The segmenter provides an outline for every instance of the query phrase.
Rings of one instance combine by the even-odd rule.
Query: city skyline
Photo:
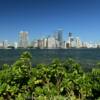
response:
[[[100,1],[98,0],[0,0],[0,41],[6,40],[11,41],[18,41],[18,35],[19,31],[24,30],[22,31],[27,31],[31,34],[29,34],[30,40],[41,38],[43,36],[47,36],[55,32],[57,30],[55,29],[63,28],[64,30],[63,37],[64,35],[64,40],[67,38],[68,34],[66,33],[71,32],[76,35],[74,36],[78,36],[84,41],[100,41],[99,35],[100,17],[100,12],[99,14],[100,6]]]
[[[61,49],[76,48],[100,48],[100,42],[94,42],[92,41],[88,42],[86,41],[82,41],[80,37],[73,35],[74,34],[70,32],[69,31],[68,36],[65,41],[63,38],[63,31],[64,30],[60,29],[51,35],[43,37],[36,39],[32,39],[34,40],[30,41],[29,36],[29,32],[25,31],[21,31],[19,32],[18,41],[15,42],[11,42],[7,40],[3,40],[2,43],[0,40],[0,49],[11,49],[9,48],[15,49],[13,48],[18,49],[16,48],[23,49],[25,48],[29,49],[33,49],[31,48],[35,49],[39,48],[40,49]]]

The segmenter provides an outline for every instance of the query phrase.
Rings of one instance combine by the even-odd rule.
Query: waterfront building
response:
[[[64,30],[60,29],[58,31],[57,30],[55,34],[54,32],[54,37],[56,41],[57,45],[56,43],[57,48],[62,48],[63,38],[62,34],[63,36],[63,31]]]
[[[61,48],[65,49],[66,47],[66,42],[64,40],[62,43],[62,47]]]
[[[55,41],[55,46],[57,49],[61,48],[60,43],[60,41],[56,40]]]
[[[9,42],[8,45],[7,49],[13,49],[14,47],[14,43],[13,42]]]
[[[6,49],[8,46],[8,41],[6,40],[4,41],[3,42],[3,47]]]
[[[47,42],[47,48],[50,49],[55,49],[56,47],[56,41],[54,37],[48,37]]]
[[[72,48],[72,46],[74,39],[72,36],[72,33],[70,31],[68,34],[67,46],[66,44],[67,48]]]
[[[38,41],[38,48],[41,48],[42,50],[43,46],[43,41],[44,40],[40,39]]]
[[[90,47],[88,42],[85,42],[86,49],[87,48],[89,48]]]
[[[19,34],[19,47],[23,48],[27,48],[28,46],[28,32],[21,31]]]
[[[47,48],[47,38],[43,38],[43,48]]]
[[[66,44],[66,48],[81,48],[83,45],[79,37],[73,38],[75,37],[73,37],[71,32],[68,33],[68,38]]]
[[[0,42],[0,49],[4,48],[3,42]]]
[[[38,41],[36,39],[34,42],[33,40],[31,45],[33,48],[37,48],[38,46]]]
[[[18,43],[16,41],[14,44],[14,48],[17,49],[18,47]]]
[[[69,38],[66,42],[66,48],[71,48],[70,42]]]
[[[34,48],[34,41],[35,43],[34,39],[33,42],[32,40],[30,46]]]
[[[86,45],[86,43],[84,42],[82,42],[82,48],[87,48]]]
[[[88,48],[97,48],[97,44],[90,42],[88,44]]]
[[[97,44],[97,48],[100,48],[100,44]]]
[[[97,48],[98,46],[99,44],[100,46],[100,44],[96,43],[94,43],[94,48]]]
[[[70,45],[67,41],[66,44],[66,48],[70,48]]]
[[[77,48],[76,41],[76,39],[74,37],[72,42],[71,40],[71,48]]]
[[[82,46],[82,45],[81,41],[79,37],[76,37],[76,48],[81,48]]]

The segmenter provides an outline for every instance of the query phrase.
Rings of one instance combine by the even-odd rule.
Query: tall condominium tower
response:
[[[28,32],[21,31],[20,33],[19,31],[19,47],[26,48],[28,47]]]
[[[72,43],[74,40],[73,36],[72,38],[72,33],[70,31],[68,34],[67,47],[67,48],[71,48],[72,47]]]
[[[62,39],[63,35],[62,37],[63,33],[63,31],[64,30],[60,29],[54,34],[55,39],[59,42],[59,46],[57,47],[61,48],[62,47],[63,37]]]
[[[54,37],[48,37],[47,42],[47,48],[50,49],[55,49],[56,47],[56,41]]]
[[[59,30],[55,32],[54,36],[56,40],[61,41],[62,41],[62,30]]]
[[[76,47],[78,48],[82,47],[82,45],[81,41],[79,37],[76,37]]]
[[[3,47],[6,48],[8,47],[8,41],[6,40],[4,41],[3,42]]]

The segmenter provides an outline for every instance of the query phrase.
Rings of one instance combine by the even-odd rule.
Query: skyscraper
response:
[[[58,41],[59,42],[59,46],[56,47],[61,48],[62,47],[63,39],[62,37],[63,31],[64,30],[60,29],[54,34],[54,36],[57,42]]]
[[[43,38],[43,48],[47,48],[47,41],[48,43],[47,39],[48,38]]]
[[[19,47],[26,48],[28,47],[28,32],[21,31],[19,34]]]
[[[72,38],[72,33],[70,31],[68,34],[67,47],[70,48],[72,47],[72,43],[74,40],[73,36]]]
[[[76,37],[76,47],[78,48],[82,47],[82,45],[81,41],[79,37]]]
[[[3,47],[6,48],[8,47],[8,41],[6,40],[4,41],[3,42]]]
[[[47,48],[50,49],[55,49],[56,47],[56,41],[54,37],[48,37],[47,42]]]
[[[43,41],[44,40],[40,39],[38,41],[38,48],[41,48],[42,50],[43,46]]]

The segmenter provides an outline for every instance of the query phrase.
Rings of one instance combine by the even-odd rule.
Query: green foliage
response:
[[[4,71],[4,69],[8,69],[9,67],[9,65],[8,64],[4,64],[2,68]]]
[[[73,59],[69,59],[63,62],[62,62],[58,59],[53,60],[51,64],[47,65],[43,64],[40,64],[34,67],[32,67],[31,61],[32,57],[30,53],[28,52],[24,52],[16,62],[10,66],[6,64],[4,64],[4,65],[0,71],[0,100],[97,100],[95,99],[99,100],[100,98],[100,74],[99,63],[97,64],[98,68],[96,69],[92,69],[92,72],[87,72],[89,73],[84,72],[81,67],[80,64],[76,63]]]
[[[30,53],[26,51],[27,52],[24,52],[21,56],[21,58],[25,58],[32,59],[32,57]]]

